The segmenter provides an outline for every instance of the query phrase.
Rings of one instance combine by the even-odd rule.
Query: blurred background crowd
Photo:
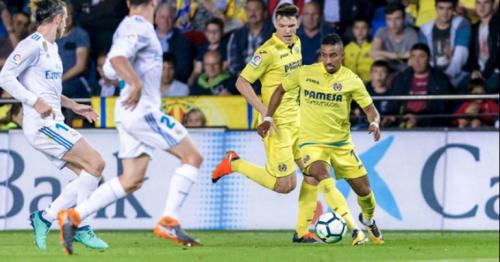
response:
[[[235,85],[235,79],[258,47],[271,37],[274,30],[272,19],[273,10],[283,2],[291,2],[299,7],[301,24],[297,33],[302,43],[303,65],[318,62],[320,42],[323,35],[334,32],[342,36],[345,46],[344,65],[354,71],[365,81],[367,89],[372,96],[413,95],[499,94],[499,21],[498,0],[390,0],[384,1],[350,0],[169,0],[159,1],[154,20],[155,28],[164,53],[161,90],[162,96],[180,97],[185,96],[223,96],[238,95]],[[119,95],[118,83],[105,78],[101,70],[115,29],[128,12],[125,0],[72,0],[68,1],[69,13],[65,34],[57,42],[63,65],[63,94],[71,98],[105,97]],[[498,127],[498,100],[478,99],[465,101],[449,100],[416,100],[408,101],[376,100],[375,104],[382,115],[382,126],[405,128],[446,126],[465,128]],[[0,0],[0,69],[16,44],[36,29],[30,18],[27,0]],[[22,110],[21,105],[0,105],[0,127],[13,128],[21,126]],[[352,106],[352,127],[363,127],[367,124],[360,109]],[[0,88],[0,100],[11,97]],[[201,126],[206,120],[202,119],[194,122]],[[260,92],[258,83],[254,90]]]

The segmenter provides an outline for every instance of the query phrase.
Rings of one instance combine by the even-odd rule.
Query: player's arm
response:
[[[236,87],[237,89],[240,93],[247,101],[249,103],[263,116],[265,116],[267,111],[266,107],[265,106],[261,101],[261,100],[256,94],[251,84],[246,79],[241,76],[239,76],[236,82]]]
[[[380,122],[380,115],[378,111],[373,103],[372,103],[366,107],[362,108],[365,113],[370,124],[368,130],[371,135],[373,133],[374,140],[377,141],[380,139],[381,134],[379,126]]]
[[[274,114],[281,102],[283,96],[286,92],[281,83],[275,90],[272,95],[268,106],[267,112],[264,118],[262,123],[258,126],[257,130],[258,134],[262,137],[266,136],[269,131],[269,134],[272,126],[276,131],[278,131],[277,127],[274,125],[273,118],[272,118]]]
[[[113,44],[109,53],[108,54],[108,58],[103,68],[105,75],[111,79],[115,79],[118,77],[126,82],[129,87],[128,97],[122,103],[125,108],[133,110],[139,102],[142,90],[142,82],[129,61],[134,57],[137,52],[148,44],[147,39],[142,37],[136,33],[136,30],[132,30],[128,33],[120,34],[117,38],[113,40]]]
[[[255,53],[251,60],[247,64],[240,74],[238,78],[236,83],[236,87],[240,93],[262,116],[266,116],[267,108],[261,101],[256,94],[251,84],[262,77],[267,71],[268,67],[272,60],[272,54],[260,49],[255,52]]]
[[[98,119],[98,115],[93,109],[90,105],[80,104],[73,100],[63,95],[61,95],[61,106],[65,108],[67,108],[71,110],[75,113],[84,117],[91,123],[92,123]]]
[[[19,44],[6,60],[5,64],[0,73],[0,86],[12,96],[16,99],[27,105],[32,106],[41,116],[43,118],[53,115],[53,109],[42,99],[22,85],[17,78],[22,73],[38,59],[38,46],[28,42],[24,42]]]

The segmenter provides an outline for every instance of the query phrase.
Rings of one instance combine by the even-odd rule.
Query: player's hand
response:
[[[373,134],[374,140],[375,142],[379,141],[379,140],[381,136],[380,127],[379,129],[379,124],[375,122],[371,122],[368,128],[369,134]]]
[[[91,106],[83,104],[76,104],[72,110],[73,112],[86,118],[90,123],[94,123],[98,118],[99,117],[98,115]]]
[[[35,103],[34,105],[34,109],[40,114],[43,119],[47,117],[52,115],[53,118],[55,118],[55,114],[51,106],[46,103],[43,99],[39,98],[38,98]]]
[[[258,125],[257,131],[260,136],[264,138],[267,135],[272,136],[273,129],[276,133],[279,133],[279,129],[278,128],[272,120],[272,119],[270,116],[267,120],[265,116],[265,119],[259,126]]]
[[[131,85],[129,94],[125,101],[122,102],[122,105],[126,108],[124,109],[129,109],[132,111],[134,110],[138,103],[140,99],[142,91],[142,86],[140,85]]]

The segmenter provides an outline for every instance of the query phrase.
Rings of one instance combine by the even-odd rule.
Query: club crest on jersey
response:
[[[261,64],[262,60],[262,56],[258,54],[254,55],[250,61],[250,64],[255,68],[256,68]]]
[[[297,53],[297,54],[301,52],[299,47],[297,46],[295,46],[294,49],[295,53]]]
[[[12,59],[15,64],[17,65],[21,62],[22,58],[20,54],[15,54]]]
[[[286,172],[287,170],[287,165],[283,163],[282,163],[278,165],[278,171],[281,172]]]
[[[341,91],[342,89],[342,84],[340,83],[334,83],[333,86],[333,90],[336,91]]]

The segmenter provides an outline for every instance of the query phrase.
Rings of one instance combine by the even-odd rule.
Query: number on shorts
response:
[[[67,132],[69,131],[68,126],[67,128],[64,124],[58,123],[57,122],[55,126],[58,130],[59,129],[63,130]]]
[[[164,115],[163,117],[162,115],[161,121],[162,125],[163,123],[165,124],[167,128],[171,129],[175,126],[175,122],[171,122],[170,118],[168,116]]]

